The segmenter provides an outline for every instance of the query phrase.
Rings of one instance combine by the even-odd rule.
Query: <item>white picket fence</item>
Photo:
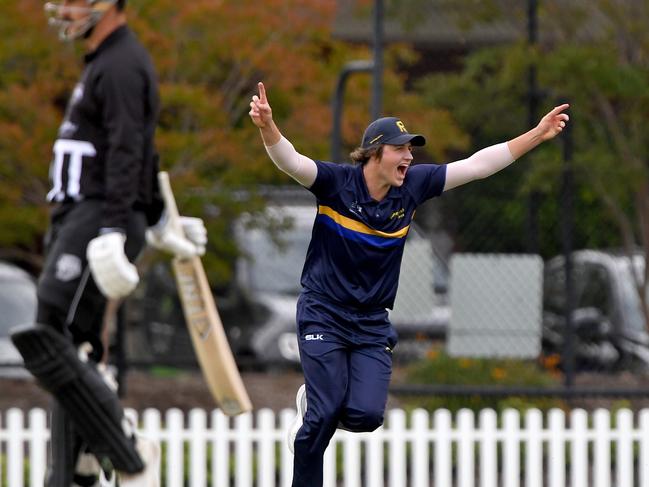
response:
[[[635,416],[630,410],[619,410],[614,415],[603,409],[590,414],[580,409],[565,413],[557,408],[544,416],[539,410],[530,410],[522,416],[515,410],[505,410],[500,417],[494,410],[483,410],[477,416],[471,410],[462,410],[454,417],[448,410],[439,410],[430,415],[425,410],[415,410],[409,417],[402,409],[389,410],[385,426],[373,433],[357,434],[338,431],[325,456],[325,486],[364,487],[519,487],[614,487],[649,486],[649,410],[643,410]],[[138,423],[143,433],[160,441],[163,448],[161,465],[162,485],[169,487],[287,487],[291,484],[292,456],[286,446],[285,434],[294,412],[286,409],[277,415],[270,409],[229,419],[218,411],[193,410],[186,416],[179,410],[160,411],[149,409],[138,418],[134,411],[127,411]],[[0,487],[42,487],[49,436],[46,412],[39,409],[31,410],[26,417],[21,410],[12,409],[0,416]]]

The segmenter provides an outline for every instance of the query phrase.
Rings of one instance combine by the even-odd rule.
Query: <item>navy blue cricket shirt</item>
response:
[[[446,166],[431,164],[412,165],[407,171],[403,186],[391,187],[386,197],[380,202],[375,201],[369,194],[363,175],[363,165],[354,166],[315,161],[318,169],[316,180],[309,189],[317,198],[317,213],[301,279],[301,283],[305,290],[315,292],[339,304],[365,310],[392,308],[396,295],[403,252],[406,238],[417,207],[426,200],[440,195],[443,191],[446,175]]]

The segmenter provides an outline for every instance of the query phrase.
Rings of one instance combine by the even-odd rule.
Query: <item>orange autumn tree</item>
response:
[[[249,101],[259,79],[265,81],[279,126],[300,151],[315,158],[328,159],[331,124],[331,100],[338,74],[347,61],[372,58],[367,47],[346,44],[332,37],[336,3],[317,0],[268,0],[260,2],[128,0],[130,24],[151,53],[159,75],[162,104],[157,139],[162,168],[170,171],[179,204],[183,212],[205,217],[210,235],[207,263],[212,282],[220,286],[231,278],[231,263],[237,252],[230,229],[233,219],[243,211],[260,209],[264,202],[254,194],[260,184],[295,184],[269,162],[256,129],[248,119]],[[6,230],[0,238],[0,248],[37,258],[46,221],[44,201],[51,148],[68,94],[74,85],[80,69],[80,50],[60,44],[46,26],[41,0],[22,0],[6,4],[0,23],[3,43],[0,47],[0,215],[0,225]],[[404,92],[404,77],[394,67],[406,65],[416,55],[406,46],[390,46],[386,53],[384,112],[398,115],[434,142],[431,146],[437,156],[453,141],[463,141],[445,112],[425,109],[416,95]],[[355,146],[369,120],[371,78],[361,74],[350,82],[345,99],[344,138],[348,150]],[[241,201],[241,189],[250,195],[250,200]]]

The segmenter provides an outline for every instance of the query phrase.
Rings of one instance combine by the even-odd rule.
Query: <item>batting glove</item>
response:
[[[169,252],[178,257],[185,258],[204,255],[207,241],[207,231],[202,219],[193,217],[180,217],[180,224],[184,235],[181,235],[169,226],[167,217],[164,215],[160,222],[146,231],[146,239],[148,244],[155,248]]]
[[[127,258],[124,251],[125,235],[120,232],[109,232],[92,239],[89,243],[86,254],[92,275],[100,291],[108,298],[117,299],[130,294],[135,288],[139,281],[137,269]]]

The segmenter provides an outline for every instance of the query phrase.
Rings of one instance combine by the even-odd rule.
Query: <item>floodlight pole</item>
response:
[[[374,65],[372,61],[362,60],[348,62],[344,67],[339,75],[332,103],[333,120],[332,121],[331,148],[331,162],[340,162],[340,155],[342,143],[341,126],[344,92],[347,80],[352,73],[366,72],[367,73],[372,72]]]
[[[343,67],[338,79],[332,103],[332,111],[331,158],[331,162],[339,162],[342,143],[341,126],[344,92],[347,80],[352,73],[363,72],[372,73],[373,77],[371,113],[371,118],[370,122],[380,117],[382,112],[383,78],[383,56],[384,34],[383,30],[384,16],[384,0],[375,0],[373,20],[373,61],[362,60],[349,62]]]
[[[573,262],[572,258],[573,244],[573,229],[574,225],[573,208],[574,187],[572,163],[573,155],[573,136],[572,127],[574,120],[565,127],[561,138],[563,145],[563,159],[560,204],[561,212],[562,243],[565,271],[565,323],[564,346],[562,353],[562,363],[564,374],[564,385],[568,388],[574,387],[575,375],[575,332],[573,314],[575,307],[575,293],[573,277]]]
[[[538,254],[540,251],[538,222],[539,218],[540,194],[536,191],[532,191],[529,196],[528,205],[528,216],[527,249],[529,253]],[[537,83],[537,66],[533,63],[529,66],[528,75],[528,128],[535,127],[537,121],[538,101],[539,95]],[[528,46],[533,47],[537,44],[538,36],[538,4],[537,0],[528,0],[527,4],[528,36]]]
[[[374,30],[373,43],[374,47],[373,57],[374,61],[373,70],[372,112],[372,121],[381,117],[382,109],[383,79],[383,57],[384,35],[384,4],[383,0],[375,0],[374,7]]]

